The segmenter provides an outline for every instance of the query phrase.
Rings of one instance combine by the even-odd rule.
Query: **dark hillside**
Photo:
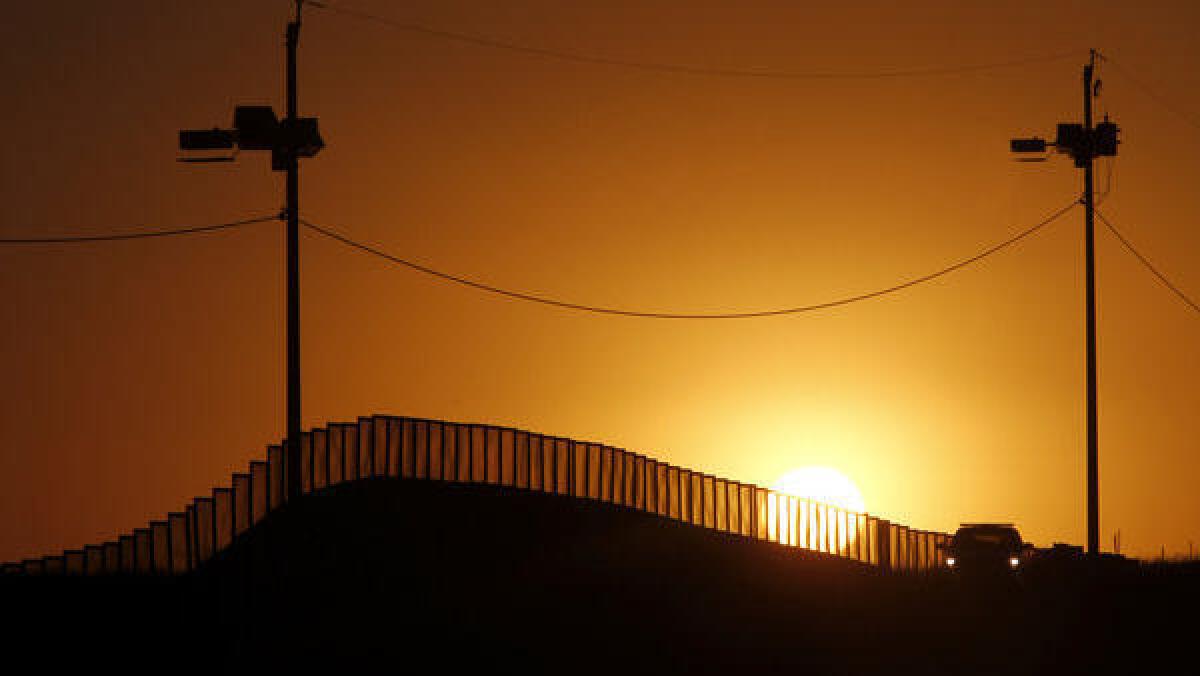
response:
[[[1075,575],[967,586],[948,578],[887,576],[858,564],[714,532],[602,503],[484,486],[376,479],[346,484],[312,495],[273,514],[199,572],[181,580],[34,578],[5,580],[10,646],[26,651],[47,643],[72,645],[92,656],[136,654],[171,665],[215,661],[307,662],[381,660],[423,673],[510,669],[528,673],[747,673],[1086,673],[1089,662],[1107,668],[1126,661],[1141,667],[1176,654],[1186,657],[1196,624],[1171,620],[1198,606],[1196,576],[1168,570],[1101,581]]]

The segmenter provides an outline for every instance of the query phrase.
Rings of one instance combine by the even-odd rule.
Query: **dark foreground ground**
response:
[[[1200,570],[1170,567],[1101,575],[1081,569],[971,585],[949,576],[890,576],[850,563],[702,530],[608,505],[478,486],[373,479],[319,493],[276,513],[199,574],[181,579],[0,579],[4,624],[0,641],[9,665],[28,655],[42,668],[66,661],[153,671],[300,663],[346,667],[372,663],[410,673],[879,673],[1152,673],[1200,673]]]

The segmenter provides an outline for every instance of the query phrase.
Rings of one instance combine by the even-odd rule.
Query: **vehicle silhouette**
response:
[[[947,548],[946,564],[952,570],[967,574],[1014,574],[1022,567],[1024,546],[1019,531],[1010,523],[975,523],[961,525],[952,538]]]

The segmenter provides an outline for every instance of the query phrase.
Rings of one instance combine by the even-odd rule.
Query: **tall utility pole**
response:
[[[1050,143],[1040,138],[1014,139],[1010,145],[1014,153],[1045,153],[1048,146],[1054,146],[1057,152],[1068,154],[1073,158],[1076,167],[1084,170],[1083,202],[1085,209],[1085,295],[1087,445],[1086,458],[1087,530],[1087,552],[1092,556],[1099,554],[1099,532],[1097,367],[1094,233],[1095,200],[1094,189],[1094,161],[1096,157],[1117,155],[1118,126],[1106,119],[1098,125],[1093,124],[1092,103],[1098,93],[1099,82],[1094,80],[1097,52],[1091,49],[1089,61],[1083,66],[1083,123],[1059,123],[1055,142]],[[1027,161],[1040,161],[1047,158],[1041,157],[1023,158]]]
[[[294,146],[290,144],[286,151],[286,209],[287,221],[286,230],[287,321],[286,334],[287,396],[286,408],[287,428],[286,446],[287,492],[289,500],[298,497],[301,491],[301,438],[302,434],[301,393],[299,266],[299,158]],[[286,37],[287,59],[286,127],[294,129],[297,124],[297,50],[302,17],[303,0],[296,0],[294,19],[288,24]]]
[[[1094,238],[1094,172],[1095,144],[1090,142],[1094,133],[1092,117],[1092,101],[1096,92],[1093,82],[1096,52],[1091,49],[1089,62],[1083,68],[1083,85],[1084,135],[1088,141],[1088,150],[1085,154],[1084,183],[1086,274],[1086,311],[1087,431],[1087,550],[1089,555],[1094,556],[1099,552],[1098,471],[1098,436],[1096,326]]]
[[[315,118],[298,118],[297,91],[297,52],[304,0],[295,0],[295,13],[286,30],[286,117],[279,121],[270,106],[239,106],[235,108],[233,129],[184,130],[180,132],[180,148],[186,151],[243,150],[271,150],[273,171],[286,171],[286,206],[282,215],[286,221],[286,426],[286,453],[284,458],[286,495],[290,499],[301,494],[301,384],[299,290],[299,159],[313,157],[324,147]],[[211,157],[183,157],[182,161],[195,162],[233,161],[234,155]]]

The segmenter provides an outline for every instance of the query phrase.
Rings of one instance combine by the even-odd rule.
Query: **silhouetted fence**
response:
[[[377,415],[312,431],[302,436],[302,481],[305,494],[342,482],[374,477],[386,477],[495,485],[606,502],[706,528],[852,560],[897,571],[920,571],[942,566],[948,534],[918,530],[868,515],[689,470],[621,449],[507,428]],[[234,473],[230,487],[215,488],[211,496],[198,497],[184,509],[108,543],[4,566],[3,573],[36,575],[183,574],[197,568],[284,501],[284,447],[270,446],[265,461],[251,461],[248,473]]]

